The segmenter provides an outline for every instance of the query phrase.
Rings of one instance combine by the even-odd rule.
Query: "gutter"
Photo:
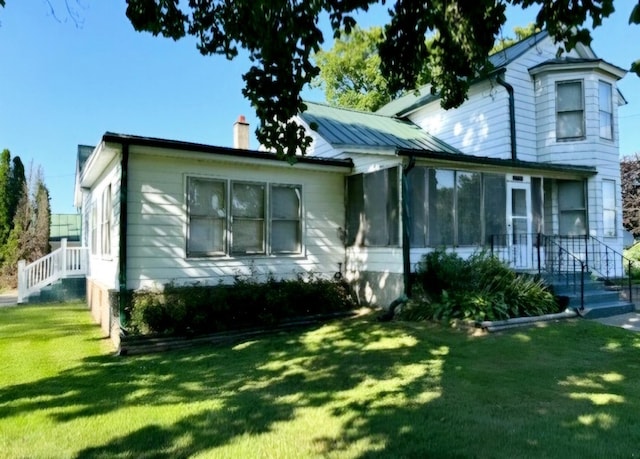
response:
[[[517,160],[516,137],[515,110],[514,89],[512,85],[508,83],[504,80],[504,72],[502,72],[497,75],[496,80],[497,83],[505,88],[507,91],[509,99],[509,112],[510,134],[511,154],[511,158],[513,161]]]
[[[126,274],[127,264],[127,218],[128,204],[127,200],[128,192],[128,173],[129,151],[129,143],[122,142],[121,172],[120,189],[120,213],[119,236],[119,271],[118,275],[119,285],[119,319],[121,331],[127,325],[124,316],[125,309],[127,305],[127,278]]]

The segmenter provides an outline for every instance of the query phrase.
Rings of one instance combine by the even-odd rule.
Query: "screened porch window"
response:
[[[395,246],[399,245],[399,197],[398,168],[391,168],[365,174],[358,174],[347,178],[347,196],[348,204],[347,227],[347,244],[352,245],[361,245],[373,247]]]
[[[586,213],[585,198],[585,189],[583,181],[558,181],[559,232],[560,234],[568,236],[585,235],[587,232]]]
[[[505,176],[498,174],[483,174],[475,172],[447,170],[438,170],[425,167],[415,167],[409,174],[409,203],[411,211],[410,232],[411,247],[466,246],[481,245],[491,234],[505,234],[506,208],[506,199]]]
[[[615,190],[616,184],[614,180],[609,180],[605,179],[602,183],[603,199],[603,232],[605,237],[616,237],[616,207]]]
[[[572,81],[570,82],[558,82],[556,86],[556,136],[557,140],[571,140],[585,138],[584,101],[582,81]]]

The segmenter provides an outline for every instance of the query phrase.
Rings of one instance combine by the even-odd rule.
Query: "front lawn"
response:
[[[381,323],[365,318],[335,322],[306,331],[290,332],[224,347],[201,346],[187,350],[135,357],[115,357],[82,305],[0,308],[0,456],[5,457],[115,458],[190,457],[242,458],[247,457],[498,457],[632,457],[637,454],[640,428],[640,335],[582,320],[577,320],[486,336],[472,336],[465,332],[418,323]]]

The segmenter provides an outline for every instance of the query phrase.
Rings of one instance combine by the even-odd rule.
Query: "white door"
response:
[[[507,195],[506,204],[508,261],[513,268],[524,269],[529,269],[533,268],[533,236],[531,232],[531,194],[530,183],[523,181],[507,181]]]

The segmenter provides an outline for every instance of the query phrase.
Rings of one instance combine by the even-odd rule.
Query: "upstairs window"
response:
[[[613,140],[613,114],[612,85],[603,81],[599,81],[599,134],[602,139]]]
[[[568,82],[558,82],[556,86],[556,140],[573,140],[585,138],[584,99],[583,86],[581,81],[572,81]]]

